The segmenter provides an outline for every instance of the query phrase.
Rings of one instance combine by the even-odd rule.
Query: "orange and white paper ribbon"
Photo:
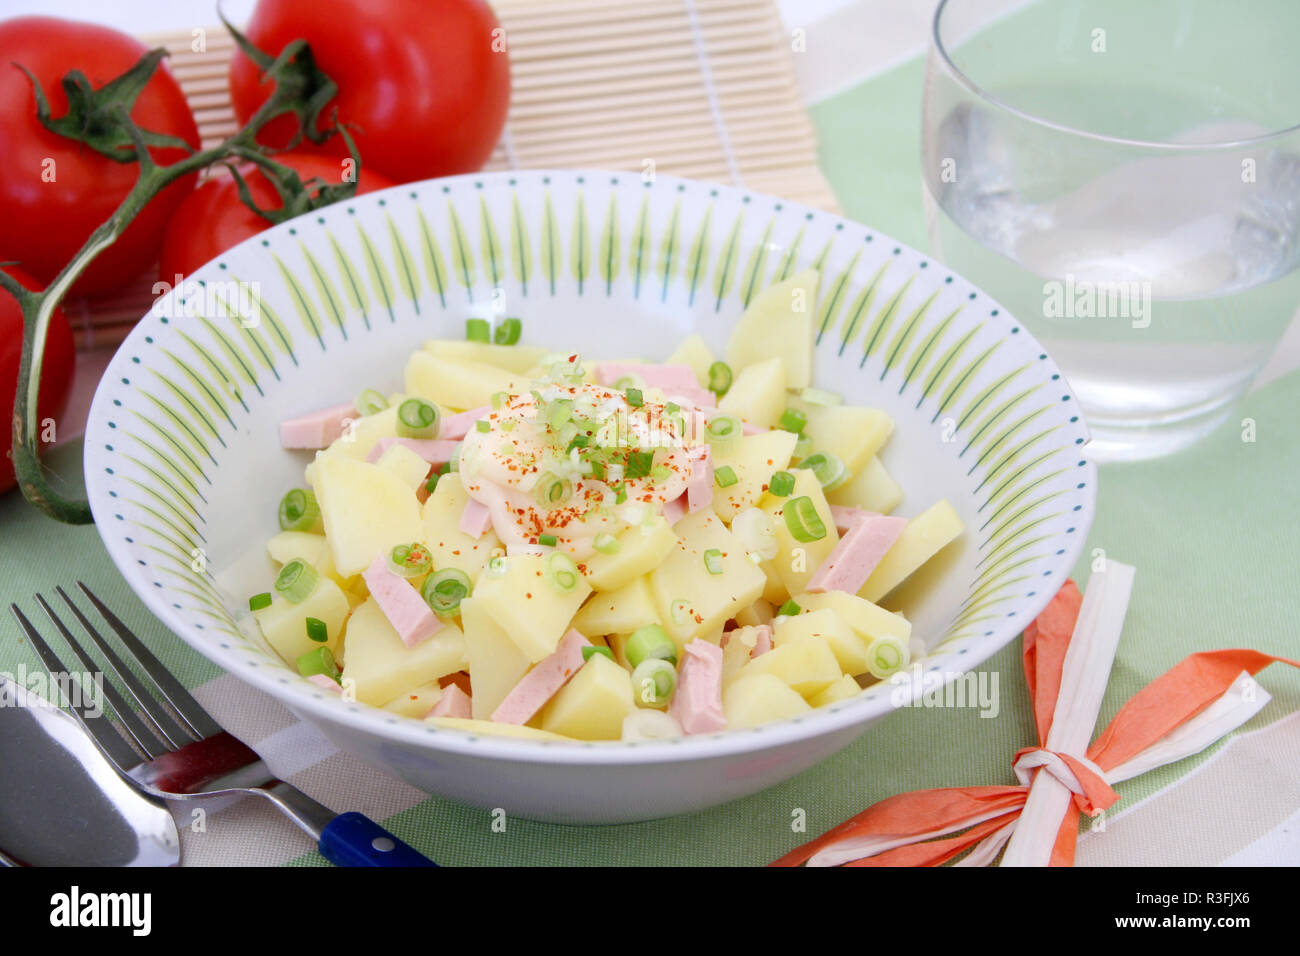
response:
[[[970,850],[956,865],[990,865],[1002,854],[1001,865],[1067,866],[1073,863],[1080,813],[1099,814],[1120,799],[1110,785],[1197,753],[1247,721],[1271,700],[1252,676],[1275,661],[1300,667],[1300,662],[1250,649],[1229,649],[1192,654],[1135,695],[1086,750],[1110,675],[1134,577],[1133,568],[1109,559],[1105,571],[1094,571],[1085,596],[1069,580],[1023,635],[1023,660],[1040,743],[1017,752],[1012,764],[1021,785],[931,789],[889,797],[774,862],[772,866],[934,866]]]

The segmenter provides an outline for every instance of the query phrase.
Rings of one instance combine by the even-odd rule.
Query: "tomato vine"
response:
[[[61,80],[70,105],[63,117],[53,117],[40,82],[29,72],[38,119],[47,130],[85,145],[118,162],[138,164],[137,181],[112,215],[92,232],[87,241],[44,290],[32,291],[22,285],[0,266],[0,286],[17,300],[22,311],[24,332],[12,423],[14,472],[24,497],[44,513],[66,523],[83,524],[94,521],[87,501],[65,497],[51,485],[39,457],[40,435],[37,402],[47,331],[53,314],[75,281],[96,257],[115,241],[146,205],[172,182],[215,165],[225,165],[236,178],[243,202],[272,223],[353,195],[356,179],[338,184],[303,183],[296,171],[274,160],[274,153],[294,148],[304,136],[316,145],[341,134],[359,172],[360,158],[350,134],[333,114],[318,128],[323,111],[338,92],[337,84],[318,68],[306,41],[292,41],[275,58],[259,50],[222,18],[236,42],[274,86],[270,96],[241,129],[216,146],[196,151],[182,141],[139,128],[130,116],[135,100],[167,53],[163,49],[152,50],[123,75],[95,90],[81,71],[72,70]],[[234,164],[247,161],[257,165],[279,194],[282,204],[278,210],[258,209]],[[293,114],[299,131],[284,150],[271,150],[257,143],[257,135],[272,119]],[[179,146],[189,155],[163,166],[153,160],[148,147]]]

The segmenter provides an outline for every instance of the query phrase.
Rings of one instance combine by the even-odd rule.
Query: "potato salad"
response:
[[[268,644],[293,668],[323,689],[404,716],[482,733],[551,740],[642,740],[749,728],[843,700],[910,665],[911,624],[880,602],[964,530],[948,501],[926,502],[909,519],[892,515],[904,494],[878,458],[895,425],[886,412],[852,405],[812,384],[812,315],[818,274],[809,270],[764,291],[740,318],[722,359],[693,334],[664,361],[609,360],[525,344],[520,318],[469,318],[463,339],[429,341],[407,359],[400,393],[365,390],[353,400],[280,423],[281,445],[312,453],[301,487],[286,490],[267,552],[280,569],[267,590],[249,598],[249,608]]]

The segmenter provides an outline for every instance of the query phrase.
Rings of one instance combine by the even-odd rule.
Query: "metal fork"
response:
[[[145,793],[167,799],[187,800],[209,796],[251,793],[267,798],[317,841],[321,854],[338,866],[436,866],[417,851],[360,813],[336,814],[289,784],[277,779],[254,751],[222,729],[133,633],[82,581],[77,586],[116,634],[127,655],[148,678],[141,680],[60,586],[55,590],[106,660],[108,672],[121,683],[139,711],[132,707],[109,679],[102,680],[103,694],[121,723],[120,732],[100,707],[80,700],[64,700],[87,732],[123,777]],[[62,693],[59,675],[67,673],[65,665],[15,603],[9,607]],[[34,597],[88,673],[97,673],[99,667],[41,594]]]

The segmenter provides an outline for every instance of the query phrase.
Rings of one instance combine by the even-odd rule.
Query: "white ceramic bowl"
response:
[[[980,291],[914,250],[849,220],[771,197],[687,180],[590,171],[478,174],[400,186],[277,226],[201,268],[187,285],[160,300],[119,349],[97,390],[86,434],[86,477],[97,526],[117,566],[151,610],[188,644],[320,728],[340,747],[428,792],[530,818],[585,823],[631,821],[693,811],[744,796],[797,774],[848,744],[921,686],[884,684],[796,719],[742,731],[636,744],[521,741],[438,728],[321,692],[265,649],[246,611],[247,595],[264,589],[274,570],[263,549],[284,490],[300,484],[305,455],[279,449],[276,425],[282,419],[347,400],[364,387],[400,388],[406,355],[428,337],[461,337],[466,316],[520,315],[526,343],[578,349],[594,357],[638,355],[660,361],[693,330],[720,352],[733,322],[758,289],[811,264],[821,268],[815,384],[888,411],[898,426],[881,459],[907,493],[898,513],[908,517],[946,496],[966,523],[966,533],[895,599],[931,648],[923,669],[951,675],[972,668],[1015,637],[1044,606],[1076,561],[1093,515],[1096,474],[1079,452],[1089,436],[1069,387],[1040,345]],[[261,299],[241,321],[238,282],[256,284]]]

